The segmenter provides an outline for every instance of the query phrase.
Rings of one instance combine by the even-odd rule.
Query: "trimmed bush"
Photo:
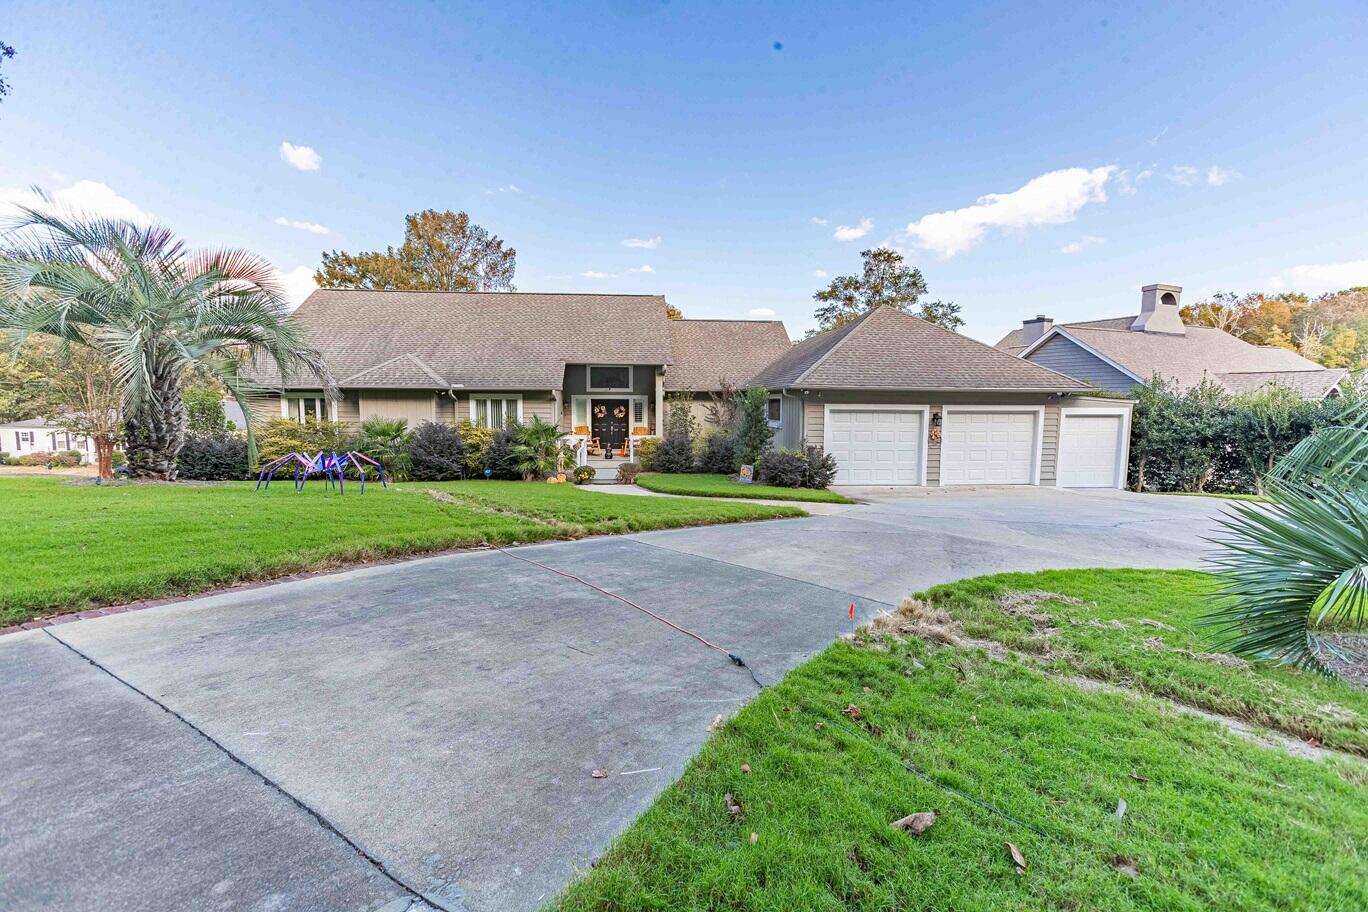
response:
[[[245,439],[235,436],[216,436],[192,434],[187,436],[177,459],[177,476],[183,480],[241,480],[249,477],[247,445]]]
[[[483,470],[487,464],[486,454],[496,431],[491,428],[478,426],[467,419],[458,423],[458,433],[465,447],[465,467],[468,478],[483,478]]]
[[[757,465],[756,477],[757,483],[792,488],[803,487],[809,469],[806,455],[801,451],[782,449],[765,452]]]
[[[48,466],[52,461],[55,455],[45,452],[33,452],[35,453],[24,454],[17,457],[14,462],[15,465],[24,466]]]
[[[311,419],[303,423],[283,418],[269,420],[255,432],[259,460],[263,463],[293,452],[305,453],[311,456],[321,452],[342,452],[359,448],[352,445],[354,435],[347,427],[337,422]]]
[[[499,429],[495,431],[484,454],[484,463],[481,467],[479,477],[483,477],[484,468],[488,467],[492,470],[491,479],[518,480],[523,479],[516,450],[518,443],[517,431],[514,427]]]
[[[820,446],[806,446],[806,460],[807,464],[802,486],[806,488],[817,489],[825,489],[833,483],[838,470],[838,464],[833,455],[824,452]]]
[[[642,437],[637,443],[635,449],[637,461],[642,467],[643,471],[651,472],[657,471],[655,459],[661,440],[659,436]]]
[[[735,449],[735,439],[729,431],[719,430],[705,436],[698,458],[698,469],[705,473],[733,474],[737,468]]]
[[[464,478],[466,473],[466,448],[459,433],[449,425],[443,423],[423,422],[413,434],[408,442],[409,474],[412,479],[418,481],[444,481]]]
[[[693,444],[687,436],[675,435],[664,439],[657,448],[654,459],[656,471],[666,473],[687,473],[694,470]]]
[[[572,473],[575,484],[586,484],[596,477],[596,469],[592,466],[585,465],[583,466],[577,466]]]
[[[616,475],[616,479],[617,483],[630,485],[635,483],[642,470],[639,463],[631,462],[625,462],[618,465]]]

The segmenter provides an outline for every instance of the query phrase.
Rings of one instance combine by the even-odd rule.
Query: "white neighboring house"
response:
[[[75,450],[81,452],[83,464],[92,462],[96,459],[94,440],[73,434],[43,418],[36,418],[18,422],[0,423],[0,451],[16,457],[34,453],[56,453],[69,450]]]

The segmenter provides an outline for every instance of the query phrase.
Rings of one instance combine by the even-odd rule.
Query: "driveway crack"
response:
[[[354,851],[384,877],[407,894],[410,909],[421,909],[425,903],[447,912],[462,912],[441,904],[409,884],[388,869],[382,861],[372,855],[324,815],[293,794],[273,779],[235,753],[224,744],[176,710],[116,673],[53,632],[51,628],[42,628],[43,632],[54,641],[93,667],[171,716],[211,744],[234,763],[246,770],[272,790],[281,795],[310,816],[324,829],[338,838]]]

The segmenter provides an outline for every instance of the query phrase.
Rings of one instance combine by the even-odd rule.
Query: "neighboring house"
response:
[[[95,448],[92,440],[78,436],[42,418],[36,418],[18,422],[0,423],[0,451],[15,457],[36,453],[52,454],[65,451],[74,450],[82,453],[82,462],[92,462],[95,458]]]
[[[1209,379],[1235,394],[1278,385],[1292,389],[1305,398],[1320,399],[1336,394],[1347,369],[1329,369],[1282,347],[1252,345],[1218,328],[1185,325],[1179,313],[1182,289],[1177,285],[1153,284],[1142,287],[1140,315],[1055,325],[1046,315],[1027,320],[997,343],[997,348],[1108,390],[1124,392],[1151,381],[1156,374],[1186,389]]]
[[[1127,457],[1130,401],[1088,397],[1088,385],[890,308],[879,308],[836,330],[792,344],[778,321],[669,320],[661,296],[324,290],[311,294],[296,313],[333,375],[341,397],[328,399],[316,382],[260,370],[255,378],[278,392],[253,406],[255,417],[328,418],[354,424],[373,416],[451,422],[467,419],[488,427],[535,416],[557,424],[574,442],[588,436],[630,452],[635,437],[660,433],[667,393],[689,391],[700,416],[708,396],[727,381],[742,386],[761,382],[772,391],[768,415],[781,447],[808,442],[836,455],[839,483],[879,485],[1017,484],[1121,486]]]

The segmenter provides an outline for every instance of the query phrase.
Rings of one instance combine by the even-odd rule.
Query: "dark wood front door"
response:
[[[626,444],[630,409],[628,399],[596,399],[592,400],[591,419],[592,436],[598,437],[601,445],[606,448],[619,449]]]

